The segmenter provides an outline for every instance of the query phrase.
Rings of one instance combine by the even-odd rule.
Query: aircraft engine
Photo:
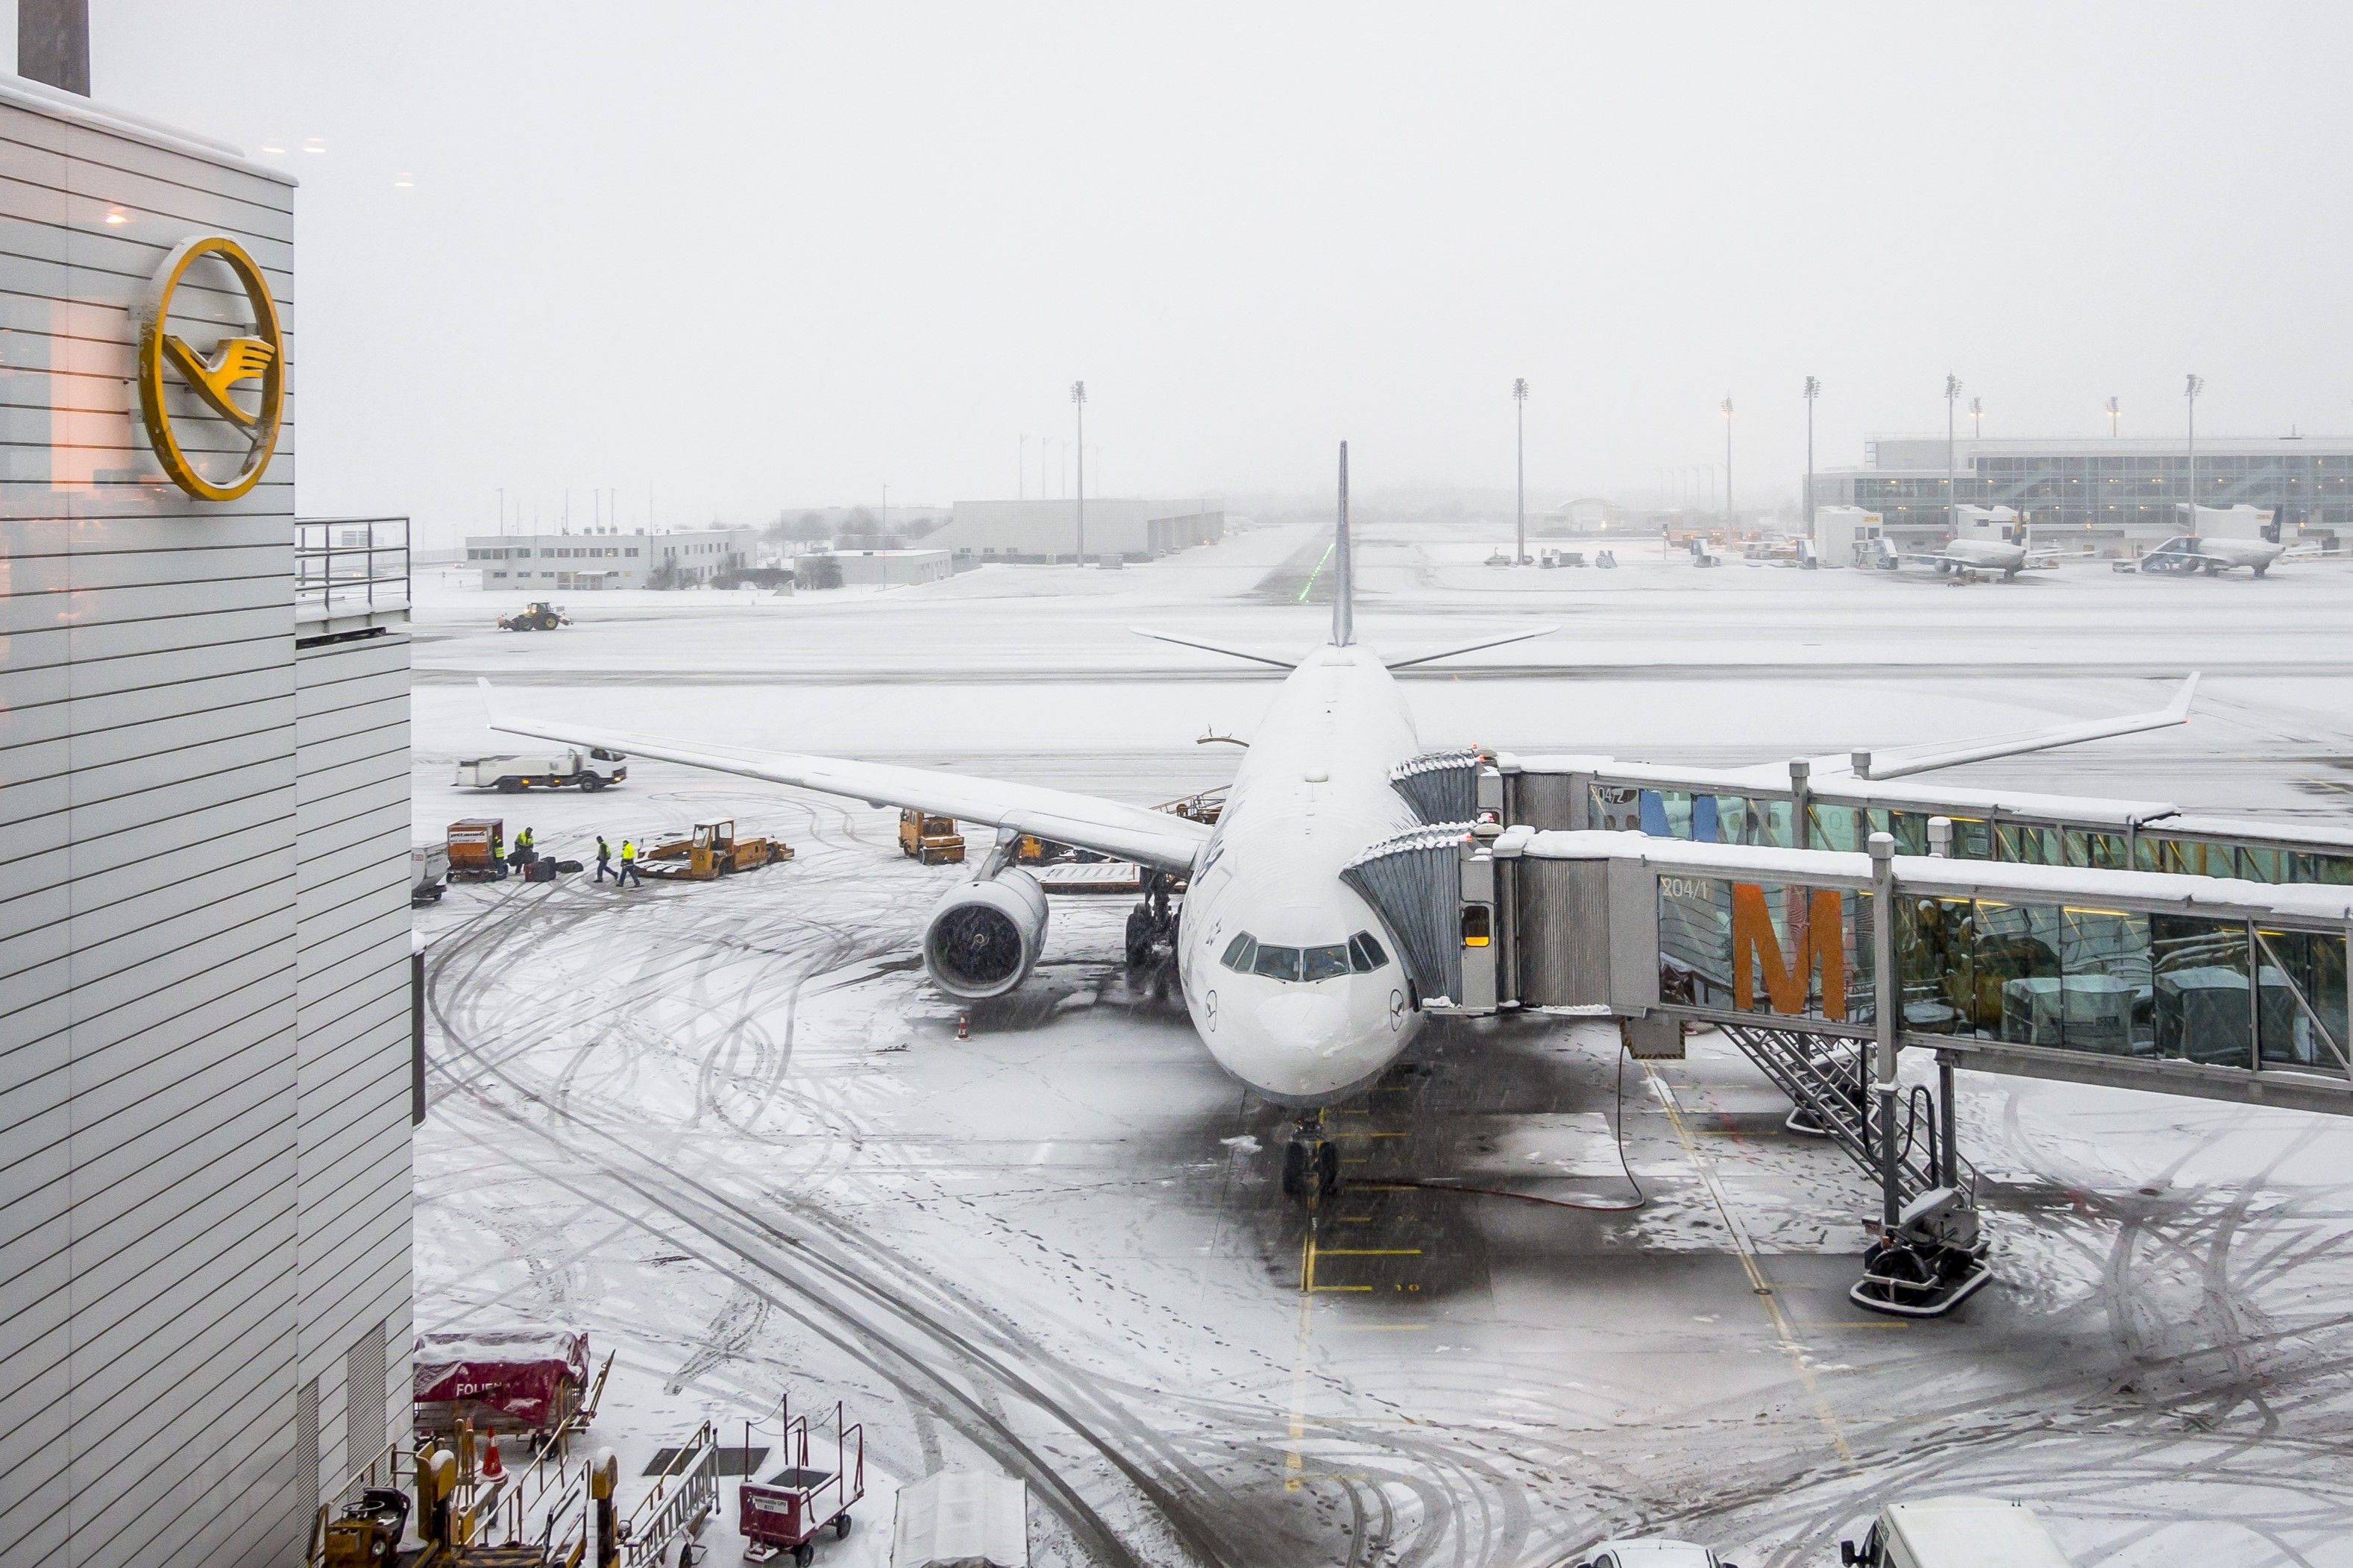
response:
[[[1024,870],[1008,868],[991,879],[962,884],[941,901],[925,930],[922,947],[927,970],[940,989],[961,1001],[980,1001],[1001,995],[1018,986],[1034,967],[1041,950],[1048,919],[1047,897],[1036,878]]]

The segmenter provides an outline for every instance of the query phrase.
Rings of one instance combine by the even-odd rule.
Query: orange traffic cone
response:
[[[961,1041],[968,1040],[970,1037],[968,1012],[959,1012],[955,1038]]]
[[[487,1447],[480,1472],[484,1479],[494,1479],[501,1478],[503,1474],[502,1463],[494,1434],[489,1436]]]

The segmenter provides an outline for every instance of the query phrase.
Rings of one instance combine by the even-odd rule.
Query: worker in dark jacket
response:
[[[596,881],[601,885],[610,868],[611,849],[606,838],[600,834],[596,840]]]
[[[617,887],[624,887],[634,881],[642,887],[642,879],[636,868],[637,849],[633,840],[625,838],[621,847],[619,873],[617,879]]]

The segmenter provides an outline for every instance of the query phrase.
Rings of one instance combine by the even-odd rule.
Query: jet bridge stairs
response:
[[[1614,767],[1605,759],[1516,759],[1459,750],[1414,759],[1392,777],[1426,825],[1367,849],[1343,875],[1384,914],[1426,1012],[1477,1017],[1513,1010],[1617,1020],[1636,1056],[1680,1057],[1687,1026],[1717,1028],[1792,1102],[1789,1127],[1842,1150],[1880,1190],[1880,1230],[1852,1297],[1871,1310],[1923,1318],[1947,1313],[1993,1277],[1972,1168],[1957,1150],[1953,1074],[1962,1068],[2342,1114],[2353,1112],[2348,952],[2353,931],[2353,834],[2186,816],[2161,804],[2019,796],[1841,779],[1838,790],[1809,789],[1804,763],[1792,765],[1788,789],[1758,789],[1757,777]],[[1904,1051],[1931,1052],[1936,1081],[1903,1085]]]

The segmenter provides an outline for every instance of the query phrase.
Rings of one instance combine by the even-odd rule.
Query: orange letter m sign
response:
[[[1823,1016],[1838,1021],[1845,1017],[1845,966],[1842,947],[1842,896],[1837,889],[1820,889],[1802,895],[1793,888],[1785,894],[1795,960],[1787,963],[1761,886],[1736,882],[1732,889],[1733,1005],[1736,1010],[1755,1010],[1755,975],[1760,966],[1770,1010],[1786,1015],[1804,1014],[1813,975],[1820,973]]]

